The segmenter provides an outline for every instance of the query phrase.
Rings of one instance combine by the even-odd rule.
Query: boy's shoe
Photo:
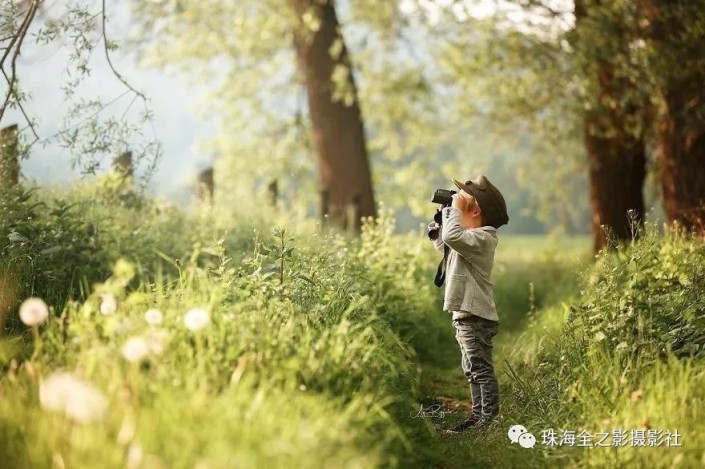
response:
[[[499,420],[497,416],[493,416],[495,417],[483,417],[480,421],[477,426],[484,428],[482,429],[494,427],[498,422]]]
[[[469,430],[474,427],[478,426],[482,421],[481,417],[473,415],[459,424],[452,428],[443,430],[443,433],[448,434],[460,433]]]

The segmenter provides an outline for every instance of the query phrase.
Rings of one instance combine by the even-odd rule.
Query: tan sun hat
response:
[[[508,223],[508,217],[506,203],[500,191],[483,175],[479,175],[475,180],[467,180],[464,184],[454,179],[453,182],[458,188],[475,197],[484,215],[486,224],[497,228]]]

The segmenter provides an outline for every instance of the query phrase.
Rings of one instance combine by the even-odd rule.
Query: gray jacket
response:
[[[459,224],[460,214],[458,209],[451,207],[443,208],[441,236],[434,240],[434,246],[443,253],[445,243],[450,247],[447,261],[445,285],[445,292],[443,309],[447,311],[464,311],[491,320],[498,321],[493,292],[493,286],[490,279],[494,258],[495,249],[498,242],[495,227],[485,226],[474,229],[463,229]]]

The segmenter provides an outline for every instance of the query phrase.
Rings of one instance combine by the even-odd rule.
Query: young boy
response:
[[[499,411],[499,390],[492,359],[492,340],[498,330],[499,323],[494,300],[493,288],[490,279],[497,240],[496,229],[508,222],[506,204],[501,193],[486,177],[480,175],[473,181],[468,181],[464,184],[453,180],[461,192],[454,194],[451,206],[442,208],[441,234],[434,242],[435,248],[444,253],[444,244],[450,248],[447,256],[444,303],[443,310],[452,312],[452,323],[456,332],[455,336],[460,348],[462,369],[470,384],[472,400],[472,412],[468,419],[446,432],[454,433],[485,425],[496,419]],[[428,228],[437,227],[434,221]]]

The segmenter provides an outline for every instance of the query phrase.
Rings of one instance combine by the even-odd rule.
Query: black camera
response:
[[[437,189],[431,198],[431,202],[435,204],[440,204],[444,206],[449,206],[452,202],[452,195],[457,194],[457,191],[451,190],[441,189]]]
[[[442,189],[437,189],[431,198],[431,202],[437,204],[441,204],[443,207],[450,206],[452,202],[452,195],[456,194],[457,191]],[[429,227],[427,235],[428,234],[429,239],[436,240],[440,233],[440,226],[442,223],[442,213],[439,209],[434,216],[434,222],[439,226],[434,228]]]

